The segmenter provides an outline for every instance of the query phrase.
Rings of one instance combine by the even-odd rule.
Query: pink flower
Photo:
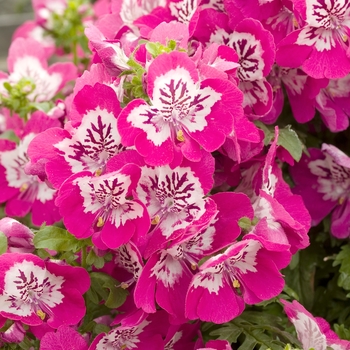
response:
[[[346,350],[350,349],[350,342],[345,340],[341,340],[330,328],[329,324],[324,319],[319,317],[315,317],[304,308],[300,303],[295,300],[291,303],[286,301],[287,300],[279,299],[284,306],[284,310],[288,317],[295,327],[299,339],[302,344],[302,349],[308,349],[323,350],[329,347],[330,348],[340,350]]]
[[[348,75],[343,78],[330,80],[327,86],[323,86],[323,89],[321,89],[315,99],[315,104],[317,109],[320,113],[322,119],[327,127],[333,132],[338,132],[347,129],[349,125],[350,105],[349,99],[350,95],[350,90],[349,86],[350,80],[350,75]]]
[[[289,169],[296,186],[292,189],[294,193],[300,194],[303,198],[306,207],[310,213],[312,220],[312,225],[315,226],[329,214],[332,212],[331,221],[331,233],[338,238],[344,238],[349,237],[350,207],[349,195],[350,181],[350,158],[334,146],[323,144],[321,150],[313,148],[309,149],[310,157],[304,155],[299,163]]]
[[[92,236],[94,242],[99,248],[104,249],[107,247],[114,249],[128,242],[134,234],[138,236],[142,236],[147,233],[150,225],[150,220],[147,211],[144,206],[139,200],[133,199],[133,191],[135,191],[141,172],[140,168],[134,164],[127,164],[119,170],[110,172],[100,176],[95,176],[89,172],[81,172],[72,176],[64,182],[59,191],[56,203],[59,207],[65,224],[68,230],[74,235],[79,238],[86,238]]]
[[[24,339],[26,332],[21,322],[16,322],[16,321],[4,332],[0,333],[0,340],[1,340],[6,343],[21,343]]]
[[[29,253],[33,252],[35,248],[33,243],[34,233],[26,226],[15,220],[11,218],[6,217],[0,220],[0,231],[7,237],[8,247],[7,252]]]
[[[211,152],[219,148],[224,142],[227,135],[232,131],[233,123],[233,118],[236,114],[241,112],[242,95],[234,84],[226,80],[216,79],[210,79],[199,81],[199,74],[194,63],[185,53],[175,51],[168,54],[163,54],[155,58],[148,69],[147,80],[147,91],[151,101],[151,105],[140,99],[135,99],[128,104],[121,113],[118,119],[118,127],[124,146],[135,146],[137,150],[145,159],[146,163],[153,165],[163,165],[171,163],[179,152],[192,161],[198,161],[202,158],[201,146],[206,152]]]
[[[67,81],[72,80],[76,77],[76,66],[72,63],[56,63],[48,67],[47,60],[47,54],[41,44],[35,40],[30,38],[19,38],[12,42],[9,52],[8,59],[8,69],[10,74],[5,78],[0,80],[0,93],[7,95],[7,91],[3,88],[3,83],[7,82],[11,84],[16,84],[23,79],[29,79],[35,86],[34,90],[26,97],[31,101],[41,102],[51,100],[60,89],[65,85]]]
[[[105,85],[97,83],[93,86],[86,85],[78,92],[73,101],[70,116],[70,123],[66,123],[66,128],[51,128],[39,134],[33,139],[28,148],[28,155],[31,163],[27,167],[27,172],[34,173],[36,169],[41,169],[41,173],[46,174],[49,181],[57,190],[68,177],[82,171],[89,171],[99,175],[105,172],[107,161],[116,154],[125,149],[120,142],[120,136],[116,124],[116,118],[120,111],[119,101],[113,89]]]
[[[206,261],[200,268],[200,272],[194,276],[190,285],[186,298],[186,316],[190,319],[199,319],[210,322],[219,323],[228,322],[242,313],[244,309],[244,304],[254,304],[269,299],[278,295],[282,290],[284,286],[284,280],[277,268],[273,257],[275,252],[267,251],[259,241],[254,239],[247,239],[233,244],[223,254],[219,254]]]
[[[180,323],[185,321],[185,296],[194,273],[197,269],[197,264],[201,259],[214,253],[234,242],[240,234],[241,231],[237,221],[244,216],[252,216],[253,212],[248,197],[242,194],[230,193],[218,193],[211,197],[217,205],[217,211],[212,217],[209,223],[203,228],[190,227],[183,237],[169,244],[167,248],[162,250],[151,256],[141,274],[136,286],[134,296],[136,305],[140,307],[146,312],[156,312],[155,302],[175,318],[176,322]]]
[[[54,203],[56,191],[51,188],[36,175],[28,175],[25,171],[25,167],[28,161],[27,151],[30,141],[40,132],[51,126],[55,126],[60,122],[49,118],[42,112],[36,111],[26,125],[23,137],[18,145],[11,141],[3,140],[0,144],[0,181],[2,190],[0,194],[0,203],[6,203],[6,214],[12,216],[18,216],[23,217],[32,211],[32,220],[34,224],[39,226],[43,223],[52,224],[60,220],[60,216],[57,208]]]
[[[211,190],[213,182],[212,175],[214,168],[212,155],[206,154],[203,158],[201,163],[192,163],[186,160],[179,166],[173,169],[167,165],[159,167],[154,167],[142,166],[142,171],[139,183],[136,189],[136,193],[139,200],[146,206],[153,225],[150,235],[143,254],[146,258],[158,250],[163,248],[171,241],[180,238],[193,225],[200,227],[205,226],[211,218],[211,214],[216,210],[215,202],[210,198],[204,198],[207,193]]]
[[[204,349],[211,350],[231,350],[232,348],[230,344],[227,340],[211,340],[206,343],[205,348],[201,347],[202,348],[196,348],[196,350],[206,350]]]
[[[86,292],[90,285],[89,275],[85,269],[62,264],[62,263],[51,261],[44,261],[33,254],[6,253],[0,256],[0,314],[4,317],[14,320],[19,320],[26,324],[35,326],[47,322],[51,327],[56,328],[62,325],[74,325],[78,323],[85,314],[85,306],[82,294]]]
[[[239,66],[237,69],[237,74],[239,81],[239,88],[243,93],[244,97],[243,102],[244,112],[250,116],[260,117],[268,113],[272,106],[272,89],[266,77],[271,70],[275,57],[275,47],[273,37],[269,31],[264,29],[262,25],[259,21],[252,18],[246,18],[232,26],[228,25],[228,19],[227,15],[209,9],[201,11],[194,37],[206,45],[214,43],[222,45],[226,45],[234,50],[238,56]]]
[[[155,314],[149,315],[145,314],[140,318],[131,322],[130,321],[115,328],[106,334],[107,333],[102,333],[97,336],[89,347],[89,350],[121,349],[150,350],[148,349],[157,350],[164,350],[163,332],[163,328],[169,325],[165,317],[166,315],[161,311],[159,311]]]
[[[348,1],[344,0],[325,1],[319,0],[293,0],[295,11],[300,14],[305,24],[302,28],[291,33],[279,43],[276,55],[276,60],[278,64],[285,67],[296,68],[300,66],[310,76],[317,79],[324,78],[341,78],[347,75],[350,71],[350,60],[347,54],[348,42],[348,38],[350,27],[350,5]]]

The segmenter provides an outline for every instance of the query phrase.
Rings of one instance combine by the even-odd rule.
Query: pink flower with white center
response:
[[[343,239],[349,237],[350,207],[349,193],[350,185],[350,158],[334,146],[323,144],[321,150],[313,148],[308,149],[310,157],[304,155],[299,162],[290,168],[290,173],[296,186],[293,188],[293,192],[302,195],[306,207],[310,213],[312,220],[312,225],[315,226],[331,212],[331,232],[335,237]]]
[[[40,43],[43,47],[46,53],[47,57],[50,57],[54,53],[56,49],[55,44],[55,40],[51,37],[46,35],[45,29],[39,25],[36,21],[30,20],[25,22],[21,26],[17,27],[13,34],[12,39],[13,41],[19,38],[31,38],[35,40]]]
[[[117,266],[122,268],[126,270],[132,277],[127,280],[121,280],[119,276],[118,278],[121,282],[122,288],[127,288],[131,286],[135,281],[137,281],[142,271],[144,265],[141,254],[138,249],[136,245],[131,241],[123,245],[116,249],[115,255],[114,262]]]
[[[140,237],[147,233],[150,225],[150,220],[147,211],[142,203],[138,200],[133,199],[133,193],[136,187],[141,174],[140,168],[134,164],[127,164],[119,170],[110,172],[100,176],[94,176],[88,172],[81,172],[72,176],[64,182],[59,191],[56,203],[59,207],[61,213],[65,224],[68,230],[79,239],[92,236],[95,245],[99,248],[103,249],[107,248],[115,249],[128,242],[134,234]]]
[[[348,38],[350,31],[350,3],[345,0],[334,0],[330,1],[316,0],[303,0],[301,1],[293,0],[296,11],[300,14],[306,25],[300,29],[293,32],[279,43],[276,55],[276,60],[279,65],[286,67],[296,68],[300,66],[307,74],[316,79],[325,78],[335,79],[345,77],[350,71],[350,60],[347,55],[348,43]]]
[[[0,203],[6,203],[5,211],[7,215],[23,217],[32,211],[32,220],[34,224],[39,226],[45,222],[50,225],[60,220],[60,216],[57,208],[54,203],[56,191],[48,187],[46,183],[42,182],[37,176],[27,175],[24,168],[28,161],[27,152],[28,145],[35,136],[32,132],[23,138],[18,146],[14,143],[7,141],[1,145],[0,158],[0,181],[2,190],[0,194]]]
[[[113,40],[108,40],[95,25],[91,25],[85,29],[85,34],[88,38],[92,46],[96,51],[99,57],[102,61],[106,68],[108,72],[111,76],[117,76],[123,71],[131,69],[127,63],[129,59],[127,55],[126,55],[120,42]]]
[[[140,99],[133,100],[124,108],[118,119],[118,129],[121,135],[122,143],[126,146],[135,146],[137,151],[144,157],[147,164],[154,165],[163,165],[171,163],[180,151],[185,157],[193,161],[199,161],[203,154],[201,147],[207,152],[211,152],[219,148],[224,142],[226,137],[232,130],[234,116],[241,111],[242,95],[235,85],[227,80],[215,79],[210,79],[199,81],[198,71],[193,61],[188,57],[186,53],[173,51],[173,52],[160,55],[154,59],[149,68],[147,75],[147,90],[151,101],[151,105]]]
[[[350,349],[350,342],[346,340],[341,340],[335,332],[331,330],[327,321],[320,317],[315,317],[303,307],[300,303],[295,300],[291,303],[280,298],[280,302],[284,305],[284,310],[290,320],[295,328],[303,349],[308,349],[323,350],[329,348],[336,350],[346,350]]]
[[[327,127],[333,132],[339,132],[347,129],[349,125],[350,107],[349,99],[350,95],[350,75],[348,75],[343,78],[330,80],[328,85],[323,88],[316,97],[315,100],[316,109],[320,112],[321,117]]]
[[[269,299],[278,295],[282,290],[284,286],[284,280],[273,261],[272,257],[275,253],[266,250],[258,240],[248,239],[235,243],[223,253],[209,259],[200,268],[200,272],[195,275],[190,285],[186,298],[186,316],[190,319],[199,319],[210,322],[217,323],[221,323],[228,322],[242,313],[244,309],[244,303],[253,304]]]
[[[236,26],[234,31],[230,36],[229,46],[233,48],[238,54],[240,66],[237,72],[240,81],[239,88],[243,91],[244,97],[243,105],[246,113],[260,116],[265,114],[271,109],[272,101],[272,88],[265,78],[270,71],[274,60],[274,53],[275,49],[272,36],[269,31],[264,30],[260,22],[249,19],[245,19]]]
[[[29,169],[42,165],[43,169],[43,173],[46,173],[49,181],[57,190],[67,178],[73,174],[83,171],[89,171],[99,175],[105,172],[107,161],[116,154],[126,149],[121,143],[119,134],[116,123],[116,118],[120,111],[120,107],[119,102],[113,89],[105,85],[97,83],[93,86],[86,86],[78,92],[74,100],[71,114],[71,123],[66,125],[66,129],[56,128],[51,128],[39,134],[30,144],[28,152],[31,162],[27,167],[27,172],[33,172]]]
[[[265,30],[260,22],[251,18],[244,19],[236,25],[233,32],[228,27],[223,14],[217,13],[214,18],[221,19],[215,27],[211,29],[211,33],[207,33],[209,43],[214,43],[227,45],[235,50],[238,56],[239,62],[239,66],[237,69],[237,75],[240,82],[239,87],[244,95],[243,106],[246,114],[260,116],[265,115],[271,109],[272,103],[272,88],[265,78],[271,70],[275,57],[275,47],[273,37],[269,31]],[[201,29],[203,25],[197,28],[197,31]]]
[[[142,318],[136,322],[130,323],[130,322],[126,325],[121,325],[107,333],[102,333],[97,336],[89,347],[89,350],[101,350],[124,349],[147,350],[151,349],[158,350],[164,350],[164,342],[162,338],[162,330],[167,323],[162,312],[160,310],[158,313],[151,315],[144,314]]]
[[[315,98],[320,92],[322,88],[326,87],[328,83],[328,79],[314,79],[307,75],[302,69],[298,68],[291,69],[279,67],[280,66],[275,65],[272,70],[268,78],[269,82],[270,82],[276,95],[275,100],[280,100],[281,105],[278,112],[282,112],[284,101],[283,85],[284,87],[295,119],[300,123],[305,123],[313,119],[315,112],[315,107],[316,103]],[[278,116],[276,114],[274,121]]]
[[[185,160],[181,165],[172,170],[169,166],[155,167],[157,168],[142,166],[142,173],[136,190],[137,198],[146,206],[153,225],[151,229],[151,234],[144,253],[144,257],[148,257],[156,251],[163,248],[170,241],[181,237],[190,226],[195,224],[199,227],[205,225],[208,221],[207,213],[210,213],[216,209],[215,203],[209,198],[203,198],[211,189],[213,183],[212,174],[214,165],[212,155],[204,155],[201,163],[191,163]]]
[[[156,311],[156,307],[155,302],[172,316],[177,323],[181,323],[185,322],[185,296],[198,263],[201,259],[214,253],[229,245],[237,239],[241,231],[237,221],[244,216],[253,218],[253,211],[248,197],[242,194],[230,193],[218,193],[211,197],[217,205],[217,212],[213,213],[209,223],[204,228],[200,229],[194,227],[190,227],[184,237],[170,244],[167,248],[153,255],[146,264],[136,285],[134,297],[136,306],[141,307],[146,312],[151,313]]]
[[[35,12],[35,16],[37,23],[46,28],[47,29],[52,29],[52,18],[54,14],[62,15],[67,7],[67,0],[32,0],[34,12]]]
[[[8,247],[7,252],[32,253],[35,249],[33,242],[34,235],[33,231],[26,226],[16,220],[6,217],[0,220],[0,231],[7,237],[7,241]]]
[[[307,234],[310,227],[310,217],[308,212],[304,205],[301,197],[292,193],[288,184],[284,181],[280,167],[275,162],[279,132],[277,126],[275,129],[275,138],[262,164],[251,165],[244,175],[243,180],[236,190],[249,194],[254,210],[254,216],[260,220],[258,224],[252,228],[252,232],[263,240],[265,248],[279,252],[284,252],[284,259],[279,261],[282,265],[277,265],[279,269],[287,266],[291,257],[290,253],[294,254],[297,250],[305,248],[309,245],[309,239]]]
[[[34,90],[26,97],[31,101],[39,102],[46,101],[50,101],[61,88],[65,85],[67,81],[75,79],[77,74],[75,65],[72,63],[56,63],[48,67],[47,62],[47,54],[42,46],[36,40],[29,38],[26,39],[18,38],[10,46],[8,58],[8,69],[10,74],[5,78],[0,78],[0,93],[7,95],[7,90],[3,87],[3,83],[7,82],[11,85],[17,84],[24,79],[31,81],[35,86]]]
[[[48,261],[44,261],[33,254],[6,253],[0,256],[1,275],[0,280],[0,314],[4,317],[29,325],[34,326],[40,325],[45,322],[53,328],[57,328],[61,325],[74,325],[78,323],[85,314],[85,306],[82,294],[86,292],[90,286],[90,280],[87,271],[83,268],[64,265],[60,262]]]

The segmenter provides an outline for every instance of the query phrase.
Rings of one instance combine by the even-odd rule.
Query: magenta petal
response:
[[[177,261],[170,258],[167,263],[166,267],[167,271],[171,271],[172,275],[176,273],[176,278],[173,283],[169,283],[173,280],[169,280],[174,276],[169,276],[168,281],[158,280],[156,294],[156,300],[160,307],[161,307],[174,317],[175,317],[178,323],[183,323],[186,321],[185,314],[185,299],[187,291],[193,275],[185,263],[181,263],[181,261]]]
[[[276,62],[279,66],[284,67],[297,68],[301,66],[310,55],[313,49],[309,46],[296,44],[299,34],[302,30],[296,30],[290,34],[278,44],[276,54]]]
[[[155,299],[156,277],[151,273],[152,269],[157,262],[159,254],[153,254],[150,258],[146,264],[137,282],[134,293],[134,297],[136,306],[142,308],[145,312],[152,313],[156,312]]]
[[[335,79],[345,77],[350,71],[350,60],[347,56],[343,46],[336,41],[335,47],[333,47],[329,50],[325,50],[321,52],[314,48],[309,58],[303,63],[302,67],[305,72],[312,77],[316,79],[320,79],[324,78]]]
[[[229,286],[223,278],[221,288],[216,292],[209,292],[207,288],[200,286],[196,287],[195,284],[197,279],[201,279],[202,272],[194,276],[186,297],[186,317],[193,320],[198,318],[203,321],[211,322],[219,324],[228,322],[241,314],[244,309],[244,302],[242,298],[238,296],[230,285]]]
[[[85,339],[75,330],[70,327],[66,326],[60,326],[55,333],[51,332],[46,333],[41,340],[40,345],[40,350],[61,350],[70,348],[74,343],[74,350],[88,350],[88,345]]]
[[[350,221],[350,200],[346,200],[343,204],[336,207],[332,214],[331,225],[331,234],[340,239],[344,239],[349,237],[350,233],[350,229],[349,225]]]
[[[137,226],[137,222],[132,224],[129,220],[123,225],[119,226],[116,230],[115,226],[109,221],[104,224],[104,225],[100,233],[102,241],[105,245],[111,249],[115,249],[128,242],[129,242],[130,238],[134,235],[135,229],[135,223]]]

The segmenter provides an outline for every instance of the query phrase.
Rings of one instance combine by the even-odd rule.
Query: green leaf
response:
[[[7,237],[4,233],[0,231],[0,255],[4,253],[6,253],[6,252],[8,248],[8,241]]]
[[[237,349],[240,350],[253,350],[258,343],[256,338],[251,335],[247,333],[245,335],[245,339],[241,346]],[[258,332],[254,332],[256,333]],[[255,334],[257,335],[259,334]]]
[[[99,304],[102,301],[106,302],[104,304],[109,308],[113,309],[117,308],[122,305],[125,301],[128,294],[128,291],[120,287],[117,287],[120,283],[112,277],[107,274],[100,272],[90,272],[91,286],[88,292],[88,296],[95,304]]]
[[[60,255],[60,260],[65,260],[68,264],[72,265],[77,259],[78,257],[79,256],[70,251],[67,251]]]
[[[315,274],[318,258],[318,251],[316,247],[311,246],[307,249],[299,251],[299,261],[297,265],[292,269],[288,267],[284,270],[285,278],[287,286],[296,292],[299,298],[298,299],[302,305],[303,305],[309,310],[311,311],[314,300],[315,288],[314,286]]]
[[[340,325],[336,324],[334,326],[335,333],[336,332],[341,339],[350,340],[350,329],[345,327],[345,325],[343,324]]]
[[[159,45],[160,45],[159,43],[147,42],[146,46],[145,44],[146,49],[153,57],[154,58],[158,56],[159,52]]]
[[[283,350],[288,342],[289,343],[299,345],[299,343],[297,339],[283,328],[281,317],[267,313],[263,308],[263,311],[244,311],[240,316],[209,333],[210,337],[215,336],[219,339],[224,339],[231,343],[236,343],[240,345],[235,347],[241,350],[253,350],[256,346],[260,349]],[[285,322],[287,322],[287,318],[285,315]]]
[[[5,82],[4,81],[3,86],[9,93],[11,93],[12,87],[10,83],[9,82]]]
[[[93,330],[95,334],[108,333],[110,331],[110,327],[109,327],[106,325],[98,323],[96,323],[95,328],[94,326]]]
[[[279,130],[279,135],[278,139],[277,144],[281,146],[287,150],[293,158],[295,160],[298,162],[301,158],[303,150],[304,147],[297,134],[291,127],[292,126],[288,125],[284,128]]]
[[[20,140],[18,136],[15,134],[13,130],[10,129],[5,131],[0,134],[0,139],[5,139],[16,142],[18,144]]]
[[[350,290],[350,245],[349,243],[342,246],[340,251],[337,255],[333,263],[333,266],[339,266],[340,264],[338,282],[338,286],[343,288],[346,290]]]
[[[210,331],[210,336],[215,336],[222,340],[226,340],[230,343],[236,343],[238,339],[238,337],[242,334],[243,330],[242,328],[233,323],[228,323],[223,325],[224,326],[220,328],[211,332]]]
[[[104,257],[100,257],[96,255],[95,251],[92,249],[91,249],[88,254],[86,259],[86,263],[91,266],[93,265],[97,268],[100,269],[104,266],[105,262],[105,261]]]
[[[255,121],[255,125],[263,131],[265,136],[264,139],[264,144],[265,146],[269,145],[271,141],[274,137],[274,131],[273,127],[269,126],[267,126],[261,122],[259,121]]]
[[[88,245],[88,240],[79,240],[72,235],[66,230],[55,226],[46,226],[37,232],[34,237],[34,244],[37,249],[41,248],[44,249],[54,250],[58,252],[62,252],[69,251],[76,253],[84,246]]]

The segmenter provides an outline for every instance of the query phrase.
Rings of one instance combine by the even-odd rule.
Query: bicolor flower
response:
[[[33,231],[26,226],[14,219],[7,217],[5,217],[0,220],[0,230],[7,238],[7,243],[8,247],[7,252],[32,253],[35,248],[33,242],[34,235]]]
[[[130,287],[135,281],[137,281],[142,271],[144,265],[141,254],[138,249],[136,245],[131,241],[116,249],[115,254],[114,261],[115,265],[127,271],[131,277],[127,280],[121,280],[121,287],[126,288]]]
[[[65,224],[68,230],[78,238],[86,238],[92,236],[94,242],[97,247],[104,249],[107,247],[114,249],[128,242],[135,233],[138,236],[142,236],[147,233],[150,225],[150,220],[146,209],[142,203],[138,200],[133,198],[133,193],[138,183],[141,173],[141,169],[134,164],[127,164],[118,171],[110,172],[100,176],[94,176],[89,172],[81,172],[72,176],[64,182],[59,191],[56,203],[59,207]]]
[[[158,312],[158,313],[151,315],[144,314],[142,318],[136,322],[130,323],[130,322],[126,325],[121,325],[113,329],[107,333],[100,333],[94,340],[88,350],[122,349],[149,350],[149,349],[160,350],[164,350],[164,341],[162,337],[162,329],[168,324],[164,317],[159,317],[160,315],[164,316],[162,312]]]
[[[25,166],[28,162],[27,151],[30,141],[35,137],[35,133],[30,133],[21,140],[18,146],[13,142],[2,140],[4,141],[0,146],[0,181],[2,190],[0,194],[0,203],[6,203],[6,214],[12,216],[18,216],[22,217],[31,212],[33,223],[39,226],[45,222],[50,225],[60,220],[60,216],[54,202],[56,194],[56,190],[49,188],[46,183],[42,181],[35,175],[27,175],[25,172]]]
[[[350,349],[350,342],[346,340],[341,340],[335,332],[331,330],[327,321],[320,317],[315,317],[302,306],[299,302],[295,300],[291,303],[282,299],[280,300],[284,307],[285,312],[295,328],[303,349],[308,349],[323,350],[329,348],[339,350],[346,350]]]
[[[33,172],[33,169],[42,168],[41,173],[46,174],[50,183],[58,189],[67,178],[73,174],[83,171],[88,171],[100,175],[105,172],[106,164],[111,157],[125,149],[120,142],[120,136],[116,124],[117,117],[121,109],[116,95],[114,91],[111,87],[98,83],[93,86],[88,85],[84,87],[78,92],[73,101],[70,116],[70,123],[66,125],[66,129],[56,128],[51,128],[41,133],[34,138],[29,147],[28,152],[31,161],[30,166],[27,166],[27,171]]]
[[[232,131],[234,115],[241,112],[242,95],[235,85],[228,80],[214,79],[199,80],[199,73],[193,61],[188,57],[186,53],[174,51],[170,53],[162,54],[155,58],[149,67],[147,74],[147,91],[151,101],[151,106],[141,99],[136,99],[130,102],[121,113],[118,119],[118,129],[121,135],[122,143],[126,146],[135,146],[137,151],[144,157],[147,164],[154,165],[162,165],[169,164],[182,154],[191,161],[199,161],[203,155],[202,148],[209,153],[217,149],[224,143],[226,136]]]
[[[298,68],[300,65],[307,74],[316,79],[325,78],[335,79],[345,77],[350,71],[350,60],[347,55],[347,51],[349,44],[348,38],[350,29],[350,3],[345,0],[324,1],[322,0],[293,0],[295,9],[301,16],[305,24],[301,29],[294,31],[279,43],[276,55],[276,62],[283,67]]]
[[[190,319],[199,319],[210,322],[217,323],[222,323],[227,322],[238,316],[243,312],[245,303],[250,304],[258,303],[276,296],[281,292],[284,286],[284,280],[277,268],[273,258],[274,253],[266,250],[258,240],[252,239],[248,239],[235,243],[223,253],[209,259],[200,267],[200,271],[196,274],[191,282],[186,298],[186,316]]]
[[[248,197],[243,194],[229,193],[218,193],[211,197],[215,202],[217,206],[217,211],[213,216],[207,226],[199,230],[194,227],[190,227],[184,236],[170,245],[165,249],[152,255],[146,264],[137,283],[134,296],[136,305],[145,311],[150,313],[156,311],[155,301],[161,307],[169,313],[177,322],[181,323],[185,321],[185,296],[198,263],[201,259],[214,253],[228,246],[237,239],[241,231],[237,221],[244,216],[252,218],[253,211]]]
[[[44,101],[50,101],[61,88],[65,85],[67,81],[75,79],[77,74],[75,65],[69,62],[65,63],[56,63],[48,67],[47,60],[47,54],[41,44],[35,40],[30,38],[18,38],[10,45],[8,60],[8,65],[9,75],[5,78],[0,78],[0,92],[6,96],[7,92],[3,86],[4,81],[12,85],[16,84],[23,80],[27,80],[34,84],[34,90],[26,97],[31,101],[41,102]]]
[[[273,37],[269,31],[264,29],[262,25],[259,21],[252,18],[247,18],[232,26],[228,24],[229,19],[227,15],[208,9],[201,11],[196,30],[194,36],[204,44],[208,46],[214,43],[221,45],[226,45],[231,48],[237,53],[239,66],[237,69],[237,74],[239,82],[239,88],[243,93],[244,97],[243,102],[244,112],[250,116],[261,117],[270,111],[272,104],[272,89],[266,77],[271,70],[275,57],[275,47]]]
[[[337,132],[345,130],[349,127],[350,105],[349,99],[350,95],[350,90],[349,86],[350,82],[350,75],[348,75],[343,78],[337,79],[331,79],[328,84],[319,92],[315,99],[315,104],[317,109],[320,113],[322,119],[327,127],[333,132]]]
[[[49,261],[44,261],[38,257],[32,254],[6,253],[0,256],[0,314],[4,317],[33,326],[39,325],[45,322],[53,328],[57,328],[61,325],[74,325],[78,323],[85,314],[85,304],[82,294],[86,292],[90,285],[90,279],[86,270],[82,268],[65,265],[61,262]]]
[[[146,206],[152,223],[151,233],[145,249],[144,256],[148,257],[156,251],[164,248],[170,241],[180,238],[190,226],[195,225],[200,227],[206,225],[212,216],[209,213],[215,212],[216,206],[213,200],[204,197],[211,189],[213,182],[211,175],[214,169],[213,157],[209,154],[204,156],[201,163],[192,163],[185,160],[182,165],[172,169],[167,165],[160,167],[155,167],[142,166],[142,171],[139,183],[136,189],[137,198]]]
[[[306,207],[310,213],[312,220],[312,225],[315,226],[331,212],[331,233],[338,238],[347,238],[350,234],[349,228],[350,212],[349,190],[350,188],[350,158],[333,145],[322,144],[322,150],[311,148],[309,150],[310,157],[303,155],[302,159],[294,167],[290,167],[290,173],[296,185],[293,189],[294,193],[300,194],[303,198]]]

